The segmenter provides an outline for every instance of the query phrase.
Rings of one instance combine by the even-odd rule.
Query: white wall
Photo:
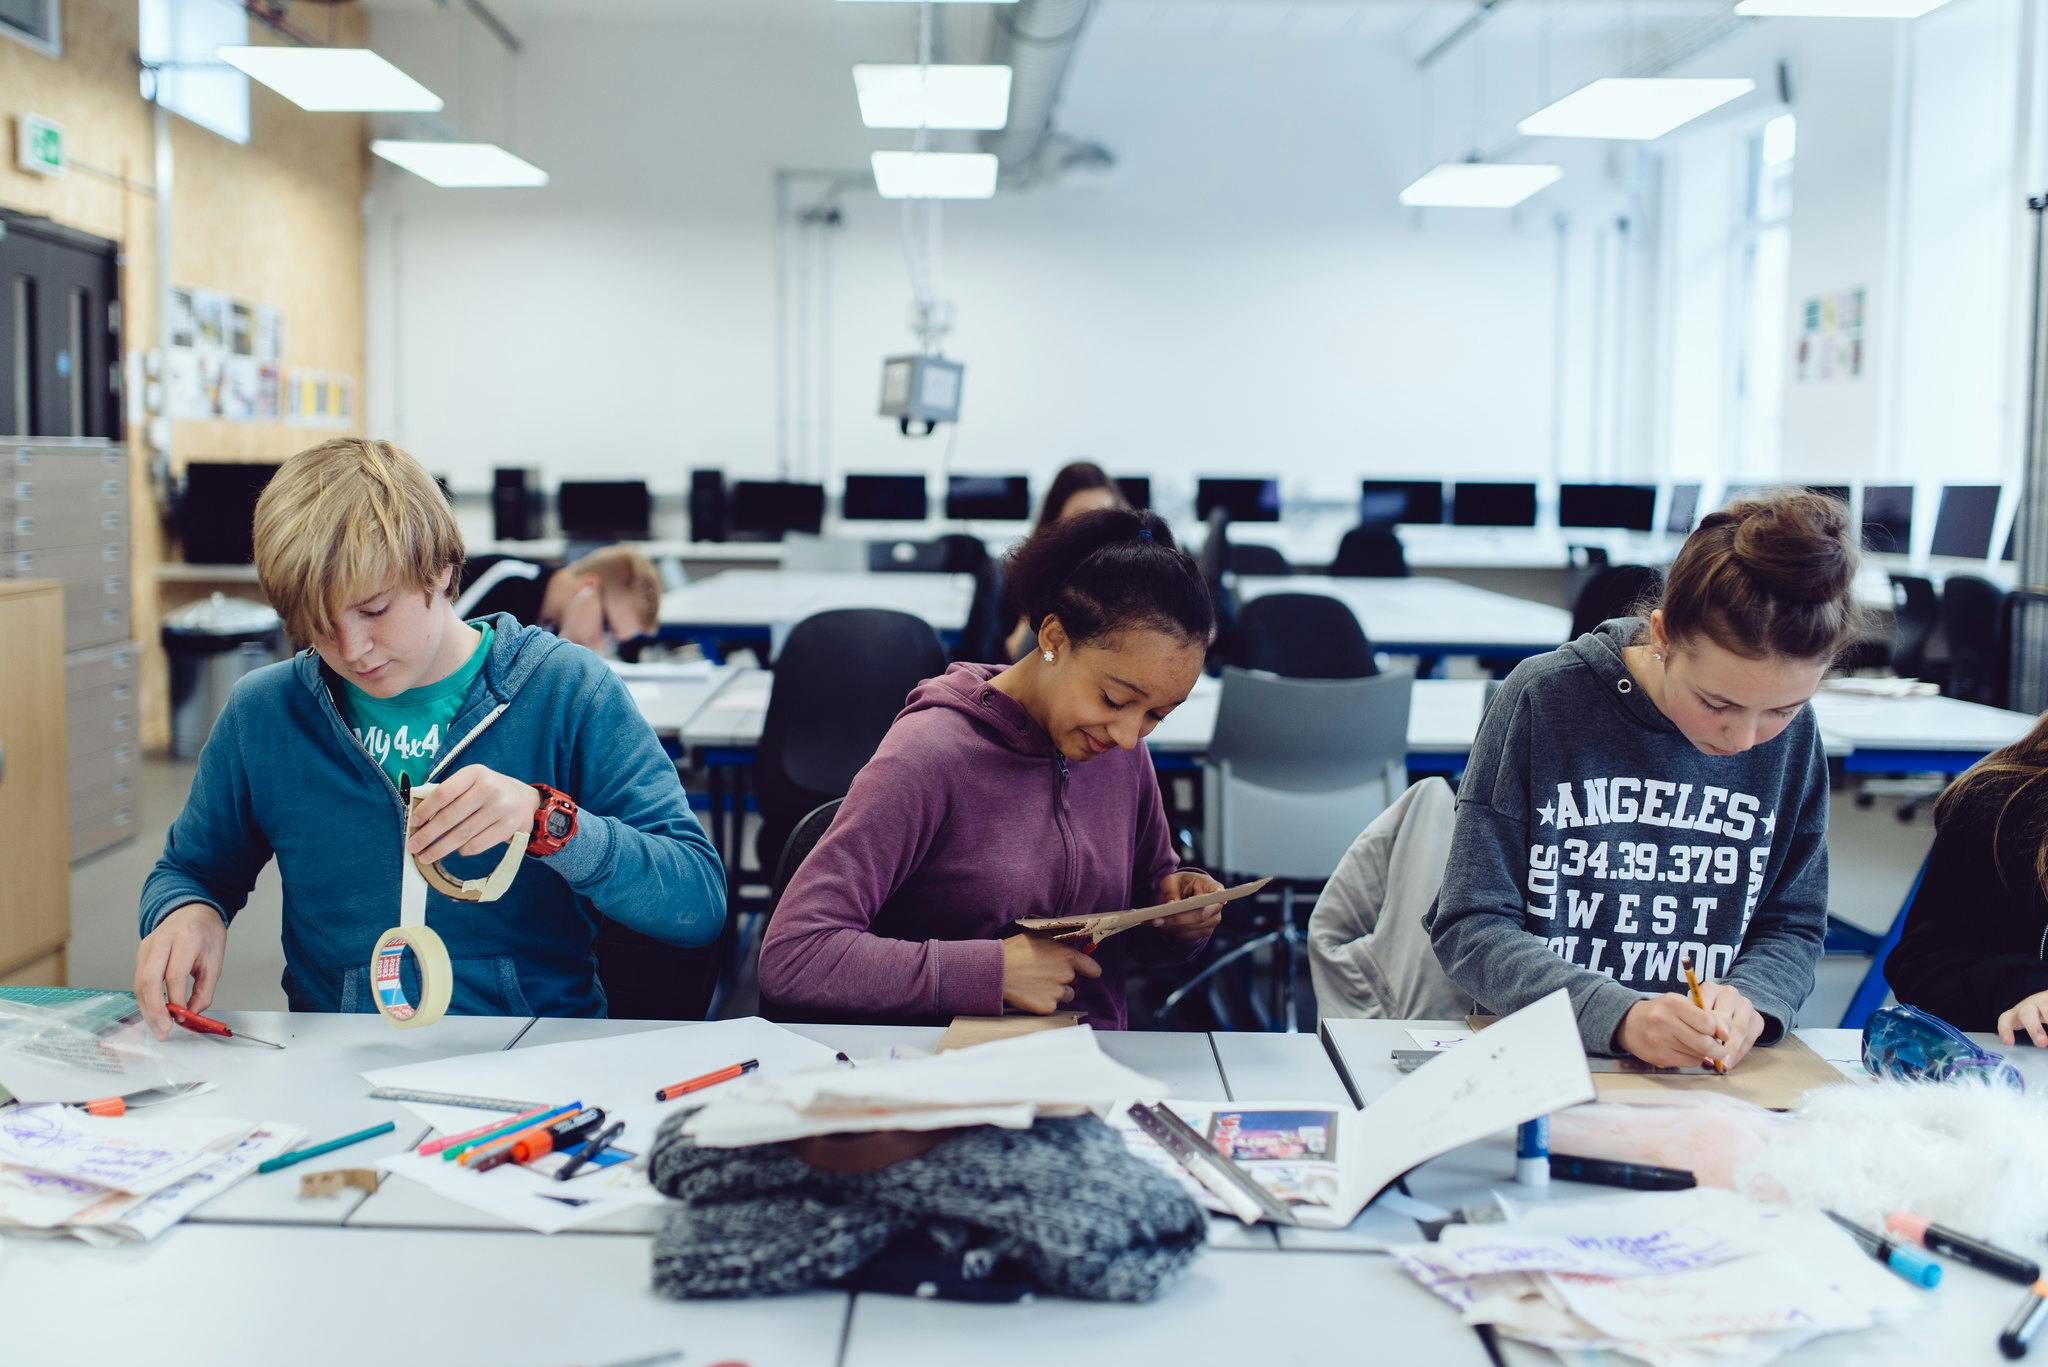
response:
[[[482,487],[493,464],[540,464],[554,476],[644,476],[673,493],[693,465],[768,476],[779,468],[773,176],[787,167],[851,171],[832,242],[815,383],[786,442],[792,475],[832,480],[847,470],[1050,470],[1079,454],[1182,492],[1199,473],[1275,472],[1289,496],[1343,497],[1359,476],[1716,477],[2003,479],[2016,467],[2024,373],[2023,168],[2041,157],[2022,115],[2040,95],[2018,41],[2035,0],[1958,0],[1919,22],[1762,21],[1688,62],[1680,73],[1752,75],[1759,93],[1648,150],[1514,139],[1513,119],[1630,54],[1596,33],[1533,36],[1552,8],[1508,9],[1424,83],[1389,33],[1174,33],[1137,21],[1153,6],[1101,5],[1073,70],[1059,122],[1118,154],[1110,177],[946,207],[937,291],[959,309],[947,352],[968,364],[962,424],[909,442],[873,413],[881,357],[912,348],[900,210],[864,189],[867,150],[906,141],[859,128],[847,66],[908,55],[907,41],[830,5],[830,20],[776,28],[593,23],[533,29],[516,64],[434,17],[375,16],[375,44],[451,96],[451,125],[506,140],[555,176],[543,192],[446,192],[381,167],[368,209],[369,418],[466,488]],[[1734,425],[1731,329],[1739,322],[1726,247],[1740,220],[1739,136],[1774,112],[1777,61],[1790,62],[1798,127],[1786,333],[1804,296],[1861,285],[1869,291],[1869,352],[1861,379],[1787,384],[1780,469],[1757,470]],[[1512,215],[1403,211],[1395,191],[1430,163],[1474,149],[1561,160],[1568,179]]]
[[[1189,485],[1197,472],[1278,471],[1289,493],[1343,496],[1362,474],[1544,474],[1552,468],[1556,212],[1571,209],[1576,252],[1618,203],[1598,149],[1576,151],[1573,193],[1551,192],[1517,215],[1406,212],[1394,195],[1424,164],[1412,65],[1383,39],[1162,36],[1102,22],[1084,39],[1060,122],[1111,145],[1120,165],[1105,182],[946,206],[939,291],[959,308],[948,351],[969,366],[953,468],[1049,472],[1075,454]],[[869,147],[899,144],[859,128],[846,65],[865,51],[833,34],[589,25],[533,32],[513,75],[518,148],[555,176],[543,192],[444,192],[380,169],[370,209],[371,420],[465,487],[480,487],[493,464],[540,464],[559,475],[645,474],[672,491],[692,464],[766,475],[775,469],[772,177],[779,166],[862,167]],[[833,470],[936,468],[949,436],[907,442],[873,412],[882,356],[911,348],[898,207],[853,190],[833,245],[827,457]],[[461,75],[463,57],[439,57],[431,24],[380,21],[376,44],[433,83],[437,65]],[[1582,465],[1592,420],[1582,411],[1563,414],[1570,464]],[[496,84],[479,78],[471,117],[494,124]]]

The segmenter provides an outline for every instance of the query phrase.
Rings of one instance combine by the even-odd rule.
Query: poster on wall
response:
[[[279,307],[236,299],[221,291],[175,284],[170,291],[170,352],[166,360],[166,410],[176,419],[227,421],[278,421],[290,415],[282,361],[283,317]]]
[[[1800,329],[1794,345],[1795,378],[1801,382],[1827,382],[1861,377],[1865,363],[1866,289],[1860,286],[1805,299],[1800,312]]]

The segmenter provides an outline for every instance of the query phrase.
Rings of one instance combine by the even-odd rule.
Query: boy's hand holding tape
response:
[[[404,877],[408,885],[418,878],[461,900],[493,901],[510,881],[544,799],[541,790],[480,765],[469,765],[440,783],[422,785],[408,793],[410,810]],[[202,1013],[208,1007],[221,972],[226,946],[226,925],[218,910],[208,903],[190,903],[168,914],[140,945],[134,989],[144,1020],[160,1040],[168,1037],[172,1025],[163,999]],[[438,980],[429,984],[425,1001],[414,1007],[396,989],[395,957],[388,983],[379,983],[378,1005],[386,1017],[402,1025],[433,1023],[445,1011],[448,969],[444,961],[421,967]],[[506,844],[514,845],[495,874],[472,885],[460,885],[437,869],[430,878],[424,871],[452,854],[475,855]],[[423,894],[417,894],[421,912],[411,946],[418,955],[417,938],[435,936],[423,923]],[[402,913],[401,926],[416,924]]]

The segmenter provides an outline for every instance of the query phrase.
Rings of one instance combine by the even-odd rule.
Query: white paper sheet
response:
[[[1341,1177],[1335,1224],[1346,1224],[1384,1187],[1419,1163],[1526,1121],[1594,1099],[1594,1088],[1568,995],[1562,988],[1498,1022],[1428,1066],[1405,1076],[1342,1129],[1336,1151]],[[1300,1223],[1323,1223],[1305,1212]]]
[[[152,1195],[99,1206],[69,1224],[63,1231],[90,1243],[102,1245],[153,1240],[193,1211],[255,1171],[258,1164],[296,1146],[306,1135],[302,1127],[267,1123],[239,1140],[214,1146],[219,1155],[217,1162]]]
[[[149,1195],[175,1184],[220,1160],[216,1146],[237,1141],[255,1130],[254,1123],[217,1117],[151,1116],[145,1112],[117,1118],[97,1117],[65,1105],[19,1106],[0,1111],[0,1166],[15,1167],[133,1195]]]
[[[553,1233],[584,1224],[635,1205],[661,1203],[665,1198],[651,1187],[642,1169],[624,1164],[600,1169],[587,1168],[566,1184],[526,1167],[506,1163],[482,1174],[453,1162],[443,1162],[438,1155],[423,1156],[409,1152],[382,1159],[379,1166],[388,1173],[413,1180],[433,1191],[479,1211],[541,1233]]]
[[[708,1147],[733,1147],[826,1134],[887,1129],[932,1130],[976,1123],[1026,1128],[1036,1115],[1110,1105],[1120,1097],[1158,1095],[1164,1085],[1105,1056],[1088,1026],[1029,1034],[917,1059],[865,1064],[858,1068],[829,1066],[776,1076],[755,1076],[710,1099],[689,1127],[697,1142]]]

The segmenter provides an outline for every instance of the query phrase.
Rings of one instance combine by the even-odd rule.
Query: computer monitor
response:
[[[253,562],[253,517],[257,500],[279,467],[278,463],[193,461],[187,463],[185,490],[179,506],[178,527],[186,561],[201,564],[248,564]]]
[[[1849,485],[1826,485],[1810,484],[1805,486],[1807,492],[1829,498],[1841,503],[1846,511],[1850,501],[1851,492]]]
[[[840,516],[848,520],[891,521],[923,521],[928,515],[928,492],[924,475],[848,474],[845,479]]]
[[[1122,476],[1113,478],[1125,502],[1133,509],[1144,510],[1151,508],[1151,481],[1149,477],[1139,476]]]
[[[1365,480],[1361,482],[1360,519],[1365,525],[1439,525],[1444,519],[1443,484],[1439,481],[1385,481]]]
[[[1865,485],[1863,489],[1861,523],[1863,546],[1870,553],[1906,554],[1911,550],[1914,497],[1914,486]]]
[[[1220,508],[1226,511],[1230,520],[1238,522],[1277,522],[1280,517],[1279,481],[1274,479],[1228,477],[1224,478],[1199,478],[1197,486],[1196,515],[1198,520],[1206,520],[1213,510]]]
[[[1951,485],[1942,488],[1931,548],[1932,555],[1982,560],[1990,554],[1993,529],[2002,487],[1997,485]]]
[[[2009,527],[2000,559],[2005,562],[2013,562],[2016,558],[2016,540],[2017,518]]]
[[[743,538],[777,540],[790,533],[817,535],[822,529],[825,495],[823,484],[776,481],[742,481],[732,484],[730,508],[731,529],[735,536]]]
[[[562,536],[571,541],[645,540],[651,536],[651,498],[645,481],[562,481],[557,490],[557,520]]]
[[[1654,529],[1656,490],[1654,485],[1560,484],[1559,527],[1573,528],[1613,529],[1648,532]]]
[[[949,478],[944,515],[951,520],[1028,521],[1032,515],[1029,482],[1025,476],[983,476],[953,475]]]
[[[1510,482],[1459,482],[1453,485],[1452,524],[1461,526],[1534,527],[1536,520],[1536,486],[1532,483]]]
[[[1672,484],[1664,527],[1666,532],[1680,535],[1689,534],[1696,524],[1702,485],[1696,482]]]

